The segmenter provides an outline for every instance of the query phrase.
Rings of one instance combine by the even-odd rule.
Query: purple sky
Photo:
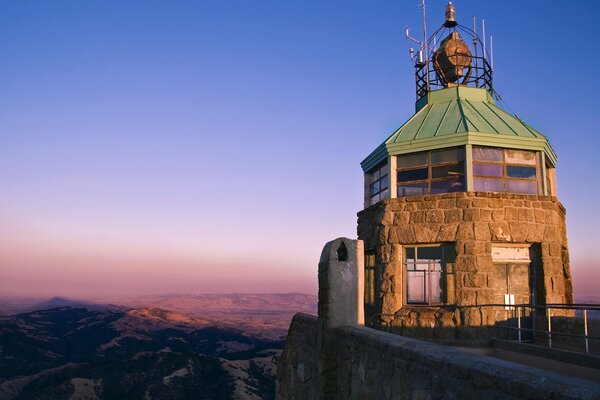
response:
[[[362,175],[359,162],[414,112],[414,80],[403,29],[410,25],[416,37],[421,30],[419,2],[304,1],[300,2],[262,1],[59,1],[2,2],[0,11],[0,294],[89,296],[176,292],[316,292],[317,261],[324,242],[339,236],[356,237],[356,212],[362,208]],[[472,14],[485,17],[487,30],[494,35],[495,87],[518,115],[548,136],[558,155],[558,195],[568,211],[568,231],[576,295],[595,295],[600,277],[594,250],[600,218],[596,212],[599,190],[596,161],[600,141],[598,133],[598,52],[593,50],[600,3],[589,1],[555,4],[544,1],[514,2],[457,1],[457,20],[469,26]],[[445,1],[428,1],[430,30],[442,23]]]

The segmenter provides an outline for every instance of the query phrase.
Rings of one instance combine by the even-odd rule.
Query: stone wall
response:
[[[317,318],[306,314],[298,313],[294,317],[289,329],[285,345],[285,349],[277,363],[277,379],[276,398],[295,400],[316,399],[320,398],[320,376],[319,365],[321,345],[319,339],[319,330],[317,326]]]
[[[478,307],[487,304],[498,304],[499,294],[493,277],[492,246],[497,243],[530,244],[537,252],[537,260],[532,266],[536,272],[537,305],[572,303],[573,299],[566,232],[565,210],[555,197],[550,196],[463,192],[426,196],[386,199],[358,213],[358,238],[364,241],[365,250],[375,250],[377,278],[375,305],[365,317],[368,324],[378,320],[382,327],[409,335],[425,329],[429,336],[456,339],[454,326],[479,327],[493,327],[498,319],[506,315],[503,310]],[[407,307],[404,294],[403,245],[454,243],[456,254],[451,291],[453,296],[451,307],[439,308]],[[485,332],[480,329],[471,333]]]
[[[296,315],[292,323],[282,356],[278,364],[276,398],[280,400],[297,399],[376,399],[380,400],[411,399],[445,400],[456,399],[600,399],[600,386],[530,367],[501,360],[451,347],[404,337],[360,326],[344,326],[323,331],[319,319],[305,315]]]

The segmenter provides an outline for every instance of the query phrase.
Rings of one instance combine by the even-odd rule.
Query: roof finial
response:
[[[446,7],[445,12],[445,21],[444,26],[448,28],[456,26],[457,24],[455,17],[455,10],[454,5],[450,2],[449,2]]]

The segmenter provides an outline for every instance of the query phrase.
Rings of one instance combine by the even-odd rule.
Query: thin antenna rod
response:
[[[479,72],[478,46],[478,41],[476,31],[476,18],[474,14],[473,16],[473,44],[475,55],[475,70]],[[479,85],[479,81],[478,79],[475,81],[477,86]]]
[[[487,57],[486,56],[487,51],[486,48],[486,42],[485,23],[485,19],[482,18],[482,28],[483,46],[483,58],[485,61]]]
[[[494,69],[494,65],[493,48],[493,35],[490,35],[490,54],[491,68],[492,72]]]
[[[424,32],[424,45],[423,43],[425,54],[426,77],[427,83],[427,93],[429,93],[430,89],[429,63],[429,50],[427,40],[427,30],[426,9],[425,0],[422,0],[423,23],[424,27],[423,26]]]

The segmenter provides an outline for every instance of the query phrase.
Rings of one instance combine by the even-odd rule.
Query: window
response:
[[[376,168],[376,169],[369,173],[369,204],[372,205],[385,198],[388,197],[388,190],[389,184],[387,163]]]
[[[422,195],[464,191],[464,147],[455,148],[403,155],[397,157],[397,183],[398,181],[397,193],[398,197]]]
[[[370,305],[374,304],[375,300],[375,255],[373,250],[368,250],[365,254],[365,274],[364,279],[365,285],[364,296],[364,300],[365,304]]]
[[[455,254],[454,245],[448,244],[446,245],[418,246],[419,247],[405,247],[406,293],[406,302],[409,304],[421,304],[425,305],[444,304],[453,303],[454,285],[453,267],[455,260]]]
[[[537,153],[533,151],[526,151],[483,147],[473,146],[473,161],[474,191],[501,192],[524,194],[538,194],[541,190],[538,170]]]

